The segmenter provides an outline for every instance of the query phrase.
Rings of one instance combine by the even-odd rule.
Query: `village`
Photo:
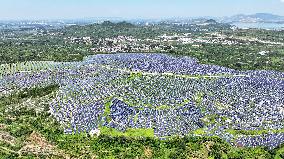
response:
[[[91,51],[95,53],[124,53],[145,52],[143,53],[151,52],[155,52],[168,53],[176,50],[176,47],[179,46],[189,45],[193,47],[198,48],[204,44],[217,44],[230,46],[237,45],[250,45],[258,43],[265,44],[273,46],[273,45],[284,46],[284,43],[271,41],[266,41],[255,38],[249,38],[233,36],[232,35],[228,36],[218,32],[211,33],[203,33],[203,36],[198,36],[190,34],[192,33],[188,33],[169,35],[165,34],[154,38],[141,39],[130,36],[120,36],[108,38],[100,38],[96,39],[91,37],[65,37],[65,41],[74,44],[83,44],[92,46]]]

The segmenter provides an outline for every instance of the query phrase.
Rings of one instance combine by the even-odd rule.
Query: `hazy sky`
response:
[[[150,18],[173,17],[184,17],[207,16],[228,16],[243,13],[247,14],[256,13],[272,13],[280,15],[284,15],[284,0],[0,0],[0,19],[43,19],[66,18],[102,17],[113,17],[136,18]]]

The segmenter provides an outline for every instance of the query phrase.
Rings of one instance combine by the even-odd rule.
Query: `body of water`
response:
[[[284,30],[284,24],[272,23],[235,23],[231,24],[234,25],[238,27],[243,29],[252,28],[266,29],[275,30]]]

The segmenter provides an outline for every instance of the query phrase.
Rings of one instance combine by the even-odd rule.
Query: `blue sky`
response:
[[[208,16],[228,16],[243,13],[247,14],[256,13],[272,13],[280,15],[284,15],[284,0],[0,0],[0,19],[43,19],[66,18],[102,17],[113,17],[136,18],[153,18],[176,17],[185,17]]]

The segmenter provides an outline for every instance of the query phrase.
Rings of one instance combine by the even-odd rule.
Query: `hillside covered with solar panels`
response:
[[[45,100],[43,109],[47,110],[63,130],[62,134],[68,135],[87,134],[92,136],[104,134],[118,136],[125,135],[137,137],[155,138],[159,140],[169,140],[174,137],[184,137],[188,136],[203,137],[219,137],[234,147],[264,147],[270,150],[278,147],[284,143],[284,73],[275,71],[240,71],[219,66],[201,64],[195,58],[155,53],[135,53],[129,54],[120,53],[116,54],[100,54],[86,57],[82,62],[28,62],[9,64],[2,64],[0,68],[0,99],[13,98],[12,94],[23,93],[19,96],[29,96],[28,90],[38,88],[44,88],[51,85],[56,86],[55,91]],[[41,112],[37,106],[36,100],[33,105],[36,112]],[[11,109],[16,106],[11,101]]]

